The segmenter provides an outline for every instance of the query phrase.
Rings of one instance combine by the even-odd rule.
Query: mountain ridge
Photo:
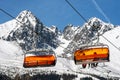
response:
[[[89,22],[82,25],[84,26],[77,26],[77,27],[71,24],[69,24],[64,28],[63,33],[60,32],[57,27],[53,25],[50,27],[45,26],[36,16],[34,16],[32,12],[28,10],[25,10],[21,12],[20,13],[16,18],[16,20],[9,21],[8,24],[6,22],[5,25],[10,26],[12,25],[13,28],[7,32],[6,31],[7,37],[6,35],[2,35],[0,36],[3,40],[3,38],[8,41],[17,41],[19,43],[23,50],[29,50],[35,47],[39,48],[39,44],[44,43],[46,43],[50,45],[51,47],[56,48],[62,43],[65,43],[61,41],[60,41],[58,37],[60,36],[64,36],[62,37],[70,42],[66,48],[64,49],[64,53],[72,53],[75,49],[79,48],[80,45],[87,44],[92,44],[94,43],[90,43],[94,40],[98,39],[98,34],[99,36],[110,30],[114,28],[114,25],[107,23],[106,23],[99,19],[95,17],[90,18],[88,21]],[[4,28],[4,24],[2,24],[3,26]],[[74,48],[72,47],[73,45],[74,47]],[[2,34],[2,31],[1,32]],[[35,45],[37,46],[34,46]]]
[[[24,25],[20,23],[15,20],[10,21],[4,24],[0,25],[0,38],[1,36],[0,43],[1,43],[0,48],[0,73],[6,74],[7,76],[14,77],[19,74],[20,75],[24,74],[26,73],[31,75],[31,76],[35,75],[39,73],[49,73],[54,71],[58,73],[59,74],[66,73],[70,73],[78,75],[78,79],[84,77],[88,77],[88,76],[92,77],[92,79],[96,78],[95,76],[106,78],[114,79],[116,76],[118,80],[119,78],[120,80],[120,68],[119,70],[120,65],[119,61],[120,61],[119,55],[119,50],[117,49],[109,42],[101,36],[104,36],[119,48],[120,48],[119,42],[120,40],[120,28],[119,26],[115,27],[114,25],[107,23],[106,23],[99,19],[94,17],[88,20],[88,23],[83,24],[83,26],[77,26],[77,27],[73,25],[67,25],[62,34],[58,29],[57,27],[53,25],[50,27],[45,26],[43,23],[36,20],[33,20],[37,22],[35,23],[31,23],[32,20],[29,20],[30,18],[23,19],[23,23],[27,24],[25,25]],[[97,68],[89,68],[83,69],[82,70],[81,65],[75,65],[74,60],[68,57],[73,55],[71,55],[71,54],[82,45],[86,44],[95,44],[97,41],[98,37],[98,31],[100,35],[99,38],[100,43],[106,44],[109,46],[110,58],[110,62],[106,63],[99,63]],[[52,67],[44,67],[28,68],[24,68],[23,66],[24,58],[24,54],[23,50],[29,50],[33,48],[34,42],[36,42],[37,49],[38,47],[39,49],[39,44],[44,43],[45,43],[51,46],[54,50],[57,55],[57,61],[56,66]],[[36,35],[40,35],[37,38]],[[22,21],[22,17],[20,20]],[[96,75],[94,76],[91,75]]]
[[[19,43],[23,50],[29,50],[33,48],[34,47],[35,47],[34,45],[33,47],[34,43],[38,49],[39,48],[39,44],[42,43],[46,43],[53,47],[56,47],[57,45],[53,43],[56,39],[57,40],[56,38],[58,33],[58,29],[53,26],[50,28],[47,27],[43,25],[43,23],[34,16],[30,11],[26,10],[23,11],[18,15],[16,19],[17,19],[16,21],[14,20],[16,22],[12,22],[16,24],[15,25],[13,29],[14,30],[9,31],[9,35],[8,33],[7,37],[5,37],[7,41],[17,41]],[[4,37],[3,35],[2,37]]]

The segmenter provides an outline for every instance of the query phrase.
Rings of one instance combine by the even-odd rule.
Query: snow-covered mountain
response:
[[[86,23],[82,26],[75,27],[75,26],[71,24],[67,25],[63,31],[63,33],[59,32],[58,28],[55,26],[48,27],[46,26],[29,11],[25,10],[20,13],[15,19],[2,24],[0,24],[0,56],[0,73],[12,77],[12,78],[19,74],[19,75],[28,74],[32,76],[41,72],[41,73],[45,72],[45,74],[48,73],[56,72],[56,74],[72,74],[77,75],[77,76],[76,80],[78,80],[83,77],[90,77],[93,79],[98,79],[96,80],[109,78],[112,79],[120,79],[120,68],[119,70],[120,65],[119,60],[120,62],[120,44],[120,28],[119,26],[115,26],[111,24],[103,22],[103,21],[95,17],[88,20],[88,23]],[[72,53],[82,45],[89,44],[93,44],[97,43],[98,35],[99,37],[99,43],[103,43],[108,45],[110,50],[110,62],[105,63],[105,65],[102,63],[99,64],[97,68],[90,68],[82,69],[81,65],[75,65],[73,60],[70,58],[65,58],[67,55],[67,57],[72,56]],[[52,67],[47,67],[27,68],[23,68],[24,52],[24,50],[29,50],[35,48],[41,48],[40,44],[45,43],[52,47],[55,52],[57,56],[57,61],[56,66]]]
[[[78,28],[80,26],[76,27],[71,24],[70,24],[66,26],[63,31],[63,36],[66,40],[70,40],[73,39],[76,33],[75,32]]]
[[[16,19],[8,22],[4,24],[2,24],[1,29],[2,27],[1,32],[2,33],[3,31],[3,35],[0,36],[2,38],[6,39],[8,41],[17,41],[22,48],[22,49],[27,50],[29,50],[35,47],[35,44],[37,48],[41,47],[40,44],[42,43],[46,43],[55,48],[56,47],[57,47],[56,43],[54,41],[58,42],[57,41],[57,37],[58,31],[57,27],[53,26],[50,28],[47,27],[42,24],[42,22],[39,22],[41,21],[37,19],[30,11],[26,10],[24,11],[23,11],[18,15]],[[9,27],[13,27],[11,28],[9,30]],[[5,31],[4,29],[5,27]]]
[[[100,36],[104,34],[106,32],[114,28],[114,26],[112,24],[106,23],[97,18],[93,17],[95,18],[90,18],[92,19],[88,20],[88,23],[86,23],[81,27],[77,27],[77,28],[73,26],[70,25],[65,28],[64,33],[65,39],[69,40],[68,39],[68,37],[71,41],[72,40],[69,44],[64,50],[65,53],[71,53],[71,54],[82,45],[91,44],[96,44],[92,42],[100,37],[97,36]]]

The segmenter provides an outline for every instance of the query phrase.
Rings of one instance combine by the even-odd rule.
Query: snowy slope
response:
[[[28,50],[29,50],[35,47],[34,44],[36,44],[36,47],[38,48],[42,47],[39,45],[42,43],[46,43],[51,46],[55,48],[57,47],[57,44],[54,42],[58,42],[57,40],[58,32],[59,32],[57,28],[58,27],[53,26],[50,28],[44,25],[43,24],[38,18],[37,20],[37,17],[32,14],[33,13],[28,10],[25,10],[21,12],[16,18],[17,19],[14,19],[5,23],[1,24],[0,27],[0,39],[3,39],[9,41],[15,41],[19,43],[19,45],[23,48],[21,49]]]
[[[109,78],[118,77],[120,78],[120,62],[119,64],[120,58],[120,27],[114,27],[113,25],[105,23],[97,18],[91,18],[88,23],[89,24],[84,24],[82,28],[80,27],[78,27],[78,28],[71,25],[67,26],[66,29],[63,34],[59,35],[57,27],[53,26],[50,28],[43,26],[43,24],[36,19],[32,13],[28,11],[24,11],[19,14],[17,18],[17,19],[30,26],[25,26],[17,22],[15,21],[17,20],[12,20],[3,24],[0,25],[0,73],[3,73],[11,77],[13,77],[17,74],[21,74],[30,73],[31,75],[35,74],[40,73],[41,70],[48,71],[57,71],[58,74],[65,73],[77,74],[79,78],[78,79],[82,77],[86,77],[90,76],[94,79],[98,79],[101,77],[106,78],[111,77]],[[106,62],[105,65],[102,63],[99,64],[97,68],[90,68],[82,69],[81,65],[75,65],[74,62],[69,56],[71,56],[67,51],[65,52],[64,50],[68,49],[69,51],[73,49],[69,48],[72,47],[72,48],[76,47],[76,46],[69,44],[73,41],[71,40],[75,40],[77,41],[76,45],[77,44],[83,40],[86,40],[86,36],[90,36],[89,38],[94,40],[97,38],[93,37],[97,35],[97,31],[94,31],[94,33],[92,33],[93,31],[93,27],[90,26],[92,26],[94,21],[96,21],[97,19],[98,23],[100,21],[100,25],[101,27],[99,30],[100,34],[104,36],[105,36],[106,39],[104,39],[101,35],[100,38],[100,42],[108,45],[110,50],[110,62]],[[41,42],[46,41],[47,44],[49,40],[49,44],[53,45],[53,43],[58,44],[53,46],[57,47],[55,48],[54,49],[54,50],[57,56],[57,61],[56,66],[52,67],[43,67],[29,68],[25,68],[23,67],[24,57],[24,53],[22,49],[16,41],[13,41],[12,42],[12,38],[15,39],[14,38],[18,41],[27,39],[32,44],[34,40],[29,40],[33,38],[33,36],[30,32],[34,29],[35,31],[35,28],[39,28],[40,30],[37,29],[38,33],[37,31],[38,35],[40,32],[40,36],[37,40]],[[22,35],[24,31],[25,28],[27,28],[26,33],[28,33],[31,35],[24,36]],[[10,37],[11,41],[2,40],[5,39],[6,39],[9,35]],[[91,35],[87,34],[88,32],[85,27],[86,25]],[[15,34],[20,31],[22,31],[17,35],[13,36],[12,34],[14,33]],[[19,39],[20,36],[24,37],[21,39]],[[72,46],[68,47],[66,46],[70,45]],[[67,53],[67,57],[62,55],[66,55]],[[27,45],[28,45],[28,43],[24,44]],[[78,44],[80,45],[82,43]],[[114,46],[112,45],[113,43],[114,45]]]
[[[120,73],[120,63],[119,62],[120,61],[120,45],[119,44],[120,44],[120,37],[119,36],[120,36],[120,27],[116,27],[116,28],[114,28],[113,30],[107,32],[107,33],[104,34],[104,37],[106,37],[107,38],[107,40],[104,39],[103,37],[100,38],[100,42],[102,42],[109,45],[109,49],[110,49],[110,63],[107,64],[108,65],[108,68],[112,69],[118,73]],[[111,42],[110,44],[107,40],[109,40]],[[114,44],[113,46],[112,44]],[[112,44],[111,43],[112,43]],[[114,46],[115,45],[115,46]]]
[[[120,34],[120,27],[117,27],[109,31],[102,35],[105,37],[100,36],[100,42],[108,45],[109,46],[110,56],[110,62],[102,63],[99,64],[97,68],[93,68],[91,69],[87,68],[89,69],[84,69],[84,70],[79,68],[79,69],[78,72],[79,70],[90,74],[93,73],[91,74],[96,74],[102,76],[106,76],[107,78],[107,76],[111,77],[115,77],[116,76],[120,78],[120,62],[119,64],[120,60],[120,44],[119,46],[120,42],[120,36],[119,38]]]
[[[64,50],[63,52],[64,48],[66,48],[67,47],[70,42],[71,41],[69,41],[65,39],[64,39],[63,35],[62,35],[58,37],[58,40],[62,41],[61,42],[61,44],[54,50],[57,55],[58,55],[64,54]]]
[[[23,54],[24,54],[20,47],[19,46],[16,42],[10,42],[2,40],[0,40],[0,66],[11,66],[22,67],[23,61],[22,63],[23,59]]]
[[[106,40],[102,37],[100,37],[100,42],[104,43],[109,45],[110,53],[110,62],[105,63],[105,67],[103,63],[99,64],[100,65],[96,68],[90,68],[82,69],[81,65],[75,65],[73,60],[70,60],[66,58],[63,58],[57,57],[57,61],[56,66],[52,67],[40,67],[27,69],[23,68],[22,63],[23,65],[23,55],[22,55],[23,53],[20,47],[14,42],[9,42],[2,40],[0,40],[0,56],[1,54],[0,59],[0,65],[2,69],[6,69],[7,68],[3,66],[8,66],[7,69],[11,69],[13,66],[18,67],[21,72],[20,74],[23,74],[27,72],[25,71],[30,72],[31,70],[35,71],[34,70],[38,71],[36,70],[43,70],[47,71],[51,70],[56,71],[59,73],[67,73],[78,74],[80,79],[80,77],[83,77],[91,76],[96,79],[98,79],[94,76],[108,77],[109,76],[111,78],[116,77],[120,77],[120,68],[119,70],[120,65],[119,60],[120,62],[120,51],[118,50],[113,46]],[[117,44],[120,44],[119,39],[120,41],[120,35],[119,30],[120,32],[120,27],[117,27],[112,30],[107,32],[102,36],[104,36],[119,48],[120,46]],[[61,51],[56,49],[57,52],[60,53],[61,53]],[[63,45],[61,46],[65,46],[65,44],[68,44],[66,40],[66,43]],[[3,70],[6,74],[8,72],[4,70]],[[61,39],[62,41],[62,38]]]
[[[96,44],[92,42],[97,39],[98,39],[98,34],[99,36],[110,30],[114,28],[114,26],[112,24],[106,23],[99,19],[95,17],[90,19],[89,18],[88,23],[85,23],[82,27],[78,27],[76,31],[75,29],[75,32],[74,30],[69,30],[69,26],[68,25],[68,30],[64,30],[67,32],[67,35],[73,36],[73,39],[70,40],[72,40],[69,44],[64,50],[65,53],[71,53],[72,54],[75,50],[80,48],[81,45],[92,44]],[[76,34],[73,34],[73,31],[74,31],[74,33]],[[71,26],[70,27],[71,29]]]
[[[16,20],[12,20],[10,21],[9,21],[3,24],[0,24],[0,37],[4,36],[5,39],[15,27],[16,25]]]
[[[101,76],[108,77],[112,78],[117,77],[120,79],[120,62],[119,64],[120,58],[120,44],[119,46],[120,42],[120,36],[119,38],[120,34],[120,27],[117,27],[109,31],[102,35],[107,39],[104,39],[101,35],[100,40],[100,42],[108,45],[109,46],[110,54],[110,62],[102,63],[99,64],[97,68],[91,68],[87,67],[86,69],[82,69],[81,65],[75,65],[72,63],[71,69],[82,74],[97,75]],[[114,45],[114,46],[112,45],[113,43]]]

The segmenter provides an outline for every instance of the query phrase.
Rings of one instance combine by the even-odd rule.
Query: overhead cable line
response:
[[[9,13],[4,10],[0,8],[0,12],[1,11],[13,19],[14,19],[21,23],[22,25],[23,23],[17,19]]]
[[[0,8],[0,12],[1,11],[13,19],[14,19],[23,25],[27,25],[23,23],[17,19],[12,15],[6,11]],[[55,42],[56,44],[57,45],[58,45],[63,48],[64,48],[64,47],[60,45]],[[33,32],[38,36],[38,33],[34,31]],[[18,43],[18,42],[17,41],[17,43]]]
[[[19,22],[20,22],[21,24],[26,25],[14,17],[14,16],[13,16],[9,13],[8,12],[0,8],[0,11],[1,11],[7,15]],[[77,13],[79,13],[80,15],[79,15],[86,22],[87,20],[84,18],[84,16],[81,15],[80,12],[77,11],[68,0],[65,0],[66,2],[69,3],[69,5],[71,5],[71,7],[73,7],[74,10],[75,10],[75,13],[77,11]],[[120,50],[117,46],[114,45],[112,42],[108,40],[107,38],[105,38],[102,34],[101,36],[108,41],[109,43],[112,44],[114,47],[117,48],[118,50]],[[33,31],[35,34],[38,34],[35,31]],[[88,31],[87,27],[85,26]],[[80,15],[81,15],[81,16]]]
[[[77,12],[77,9],[67,0],[65,0],[74,11],[87,23],[88,23],[84,16],[82,15],[81,14],[78,10]],[[120,49],[112,43],[112,42],[102,35],[101,36],[106,40],[117,49],[120,51]],[[88,30],[86,26],[85,26],[87,30]]]
[[[10,14],[4,10],[0,8],[1,11],[9,16],[14,19],[15,17]]]
[[[74,7],[68,0],[65,0],[69,5],[80,17],[81,18],[87,23],[88,23],[87,19]],[[86,32],[87,30],[89,34],[89,31],[86,25],[85,24]],[[79,27],[75,30],[76,32]],[[90,38],[89,40],[92,42]],[[88,39],[87,37],[86,39]],[[84,31],[83,32],[84,34]],[[88,46],[88,43],[87,44]]]
[[[68,0],[64,0],[71,6],[71,8],[83,19],[86,23],[87,21],[83,15],[82,17],[82,14],[71,4]]]
[[[87,19],[74,7],[68,0],[65,0],[69,5],[80,17],[81,18],[87,23],[88,23]],[[89,31],[87,27],[85,25],[85,27],[89,34]],[[79,28],[80,27],[78,27],[75,31]],[[88,39],[88,38],[87,37],[87,39]],[[88,45],[88,44],[87,43],[87,45]]]
[[[17,19],[12,15],[6,11],[0,8],[0,12],[1,11],[13,19],[14,19],[20,23],[21,24],[27,26],[25,23],[23,23]],[[33,33],[36,33],[34,34],[38,36],[37,32],[33,31]],[[17,40],[16,42],[19,44],[19,42]],[[25,53],[24,49],[23,52]]]
[[[104,36],[102,34],[102,37],[106,40],[117,49],[120,51],[120,49],[110,41]]]

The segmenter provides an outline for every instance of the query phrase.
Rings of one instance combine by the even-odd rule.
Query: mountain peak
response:
[[[20,19],[25,17],[26,16],[34,16],[31,11],[27,10],[23,10],[25,11],[20,12],[18,16],[17,15],[17,19]]]
[[[33,15],[31,11],[27,10],[25,10],[21,12],[20,13],[16,18],[18,20],[23,23],[28,24],[30,23],[34,26],[36,26],[36,23],[39,23],[39,21],[36,16]]]
[[[93,18],[90,18],[88,22],[90,21],[94,21],[98,20],[99,21],[103,21],[101,20],[100,19],[96,17],[91,17]]]
[[[52,32],[57,33],[58,33],[58,28],[56,26],[53,25],[49,28]]]
[[[106,23],[99,19],[99,18],[94,17],[90,19],[89,19],[87,23],[85,23],[80,29],[78,26],[77,30],[74,30],[77,32],[72,31],[74,32],[71,31],[71,26],[67,26],[64,34],[66,36],[67,35],[68,37],[69,39],[70,37],[71,35],[72,37],[73,35],[72,40],[67,47],[67,48],[64,49],[64,52],[67,53],[71,53],[72,55],[72,52],[75,52],[73,51],[79,48],[79,46],[89,44],[95,44],[96,42],[93,43],[93,41],[98,40],[99,36],[98,38],[98,34],[100,36],[104,34],[106,32],[114,28],[114,26],[112,24]],[[75,33],[77,34],[72,34]],[[70,35],[69,37],[68,35]],[[73,47],[74,45],[74,49]]]
[[[17,17],[19,20],[20,17],[29,16],[34,16],[31,11],[27,10],[22,10],[24,11],[21,11]]]
[[[22,48],[24,50],[28,50],[32,49],[36,47],[36,48],[40,48],[40,44],[42,43],[46,43],[51,46],[54,47],[58,46],[54,43],[52,42],[57,41],[56,36],[57,36],[56,32],[57,34],[57,27],[56,29],[54,25],[53,30],[56,30],[54,31],[53,32],[51,28],[51,31],[48,27],[47,29],[47,26],[44,26],[43,23],[38,20],[37,17],[32,14],[33,13],[28,10],[25,10],[23,11],[18,15],[16,19],[18,20],[16,21],[20,21],[15,23],[17,25],[15,25],[13,30],[10,31],[6,39],[8,41],[17,41]],[[24,24],[19,24],[19,22],[23,23]]]

